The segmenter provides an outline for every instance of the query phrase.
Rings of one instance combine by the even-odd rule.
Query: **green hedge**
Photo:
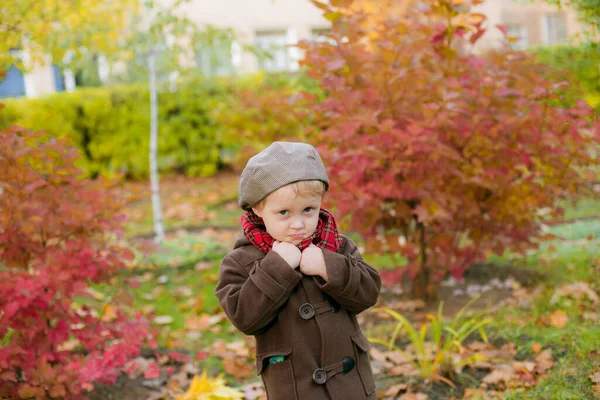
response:
[[[147,176],[149,168],[148,154],[150,121],[149,116],[149,92],[146,86],[135,85],[125,87],[91,88],[81,89],[71,93],[60,93],[37,99],[24,99],[5,101],[6,109],[0,112],[0,126],[4,127],[15,124],[36,130],[46,130],[50,136],[61,137],[67,136],[81,151],[83,156],[77,164],[90,176],[124,173],[127,177],[136,178]],[[218,140],[218,129],[209,116],[210,108],[229,91],[225,85],[207,85],[200,82],[191,82],[180,86],[176,92],[161,90],[159,94],[159,167],[161,171],[176,170],[192,175],[212,175],[220,165],[220,150],[225,144]]]
[[[582,98],[599,111],[600,111],[600,44],[592,42],[588,42],[576,46],[572,45],[566,45],[535,48],[529,49],[535,54],[538,61],[562,71],[565,79],[577,82],[582,93],[573,92],[571,99],[566,99],[568,102]]]
[[[89,176],[105,175],[110,176],[115,173],[123,173],[130,178],[141,178],[148,175],[149,167],[148,155],[149,147],[149,92],[146,85],[129,85],[100,88],[83,88],[71,93],[59,93],[37,99],[5,100],[6,108],[0,112],[0,128],[15,124],[36,130],[46,130],[51,137],[68,137],[84,154],[77,164]],[[222,134],[224,121],[217,122],[214,110],[229,102],[237,87],[254,88],[259,92],[263,85],[287,86],[296,89],[309,86],[310,82],[300,76],[256,74],[235,79],[216,79],[179,82],[177,90],[172,92],[166,86],[161,88],[158,98],[159,106],[159,170],[164,171],[176,171],[195,176],[205,176],[214,174],[223,162],[220,155],[234,152],[240,147],[236,139]]]

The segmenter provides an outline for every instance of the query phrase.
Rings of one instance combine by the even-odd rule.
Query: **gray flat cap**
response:
[[[330,187],[326,170],[318,153],[314,147],[308,144],[291,142],[274,142],[268,147],[250,159],[241,174],[238,191],[238,203],[243,210],[247,211],[275,190],[294,182],[308,180],[319,180],[325,182],[326,190]]]

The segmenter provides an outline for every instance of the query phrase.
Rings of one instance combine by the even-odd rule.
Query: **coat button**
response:
[[[330,302],[332,306],[332,312],[335,313],[339,312],[340,311],[340,307],[339,303],[336,302],[332,300],[330,300]]]
[[[346,374],[352,370],[355,366],[356,363],[355,362],[351,357],[344,357],[342,361],[343,369],[343,373]]]
[[[306,320],[311,319],[314,315],[315,313],[314,308],[311,303],[306,303],[302,305],[301,305],[299,309],[299,313],[302,318]]]
[[[318,368],[314,370],[312,378],[315,383],[320,385],[325,383],[327,379],[326,373],[322,368]]]

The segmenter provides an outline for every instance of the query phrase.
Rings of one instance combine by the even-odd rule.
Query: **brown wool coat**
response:
[[[367,352],[371,345],[359,328],[355,315],[374,305],[378,298],[381,282],[378,272],[364,261],[353,241],[343,235],[343,245],[335,252],[323,249],[329,282],[325,282],[319,277],[306,276],[293,269],[275,252],[271,251],[266,255],[252,245],[244,236],[239,236],[232,251],[222,261],[216,293],[222,307],[233,323],[239,330],[248,335],[255,335],[257,344],[256,368],[264,383],[269,400],[353,400],[376,399],[375,384]],[[316,384],[312,376],[317,368],[325,370],[327,378],[324,384]],[[276,355],[285,357],[285,361],[275,364],[269,364],[269,358]],[[346,357],[346,367],[354,361],[355,365],[349,372],[342,373],[342,361]]]

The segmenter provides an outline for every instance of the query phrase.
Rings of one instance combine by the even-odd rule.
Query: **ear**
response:
[[[258,217],[262,218],[262,214],[261,213],[258,209],[254,208],[252,208],[252,210]]]

